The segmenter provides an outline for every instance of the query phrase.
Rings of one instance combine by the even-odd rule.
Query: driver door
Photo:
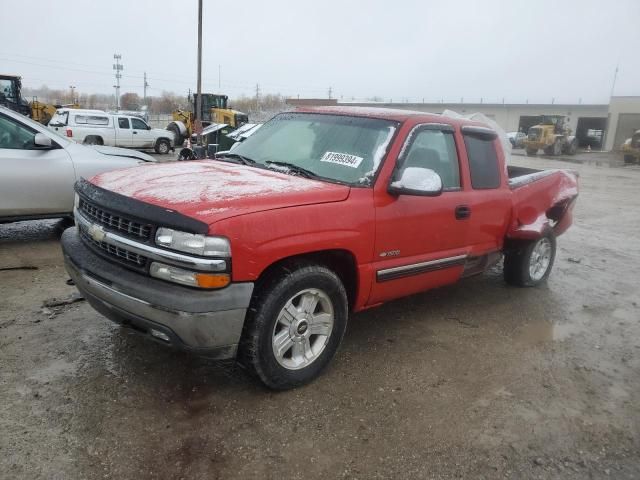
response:
[[[35,146],[33,140],[37,131],[11,117],[0,114],[0,217],[20,217],[46,215],[71,212],[73,207],[73,187],[75,180],[75,174],[71,158],[65,150],[52,141],[53,148],[43,149]]]
[[[468,244],[469,221],[465,213],[469,192],[465,192],[461,180],[461,171],[453,127],[441,124],[423,124],[415,127],[409,135],[398,162],[396,177],[406,168],[429,169],[438,173],[442,180],[443,189],[441,194],[436,196],[422,196],[406,194],[394,195],[382,191],[376,206],[376,232],[373,265],[376,272],[368,304],[374,304],[455,282],[463,271]]]
[[[133,132],[132,136],[133,142],[132,146],[135,148],[153,148],[153,137],[150,130],[148,126],[145,122],[138,118],[132,117],[131,120]]]

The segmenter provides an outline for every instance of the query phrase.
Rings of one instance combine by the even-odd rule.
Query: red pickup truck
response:
[[[357,312],[397,298],[455,282],[464,277],[480,273],[504,257],[504,280],[516,286],[533,286],[545,281],[551,270],[556,252],[556,237],[569,228],[578,191],[576,174],[561,170],[540,171],[506,167],[504,153],[496,132],[479,123],[418,112],[378,109],[326,107],[279,114],[246,141],[214,160],[157,164],[104,173],[76,184],[75,215],[77,228],[67,229],[62,239],[66,268],[77,286],[94,308],[110,319],[145,334],[159,342],[215,358],[236,358],[271,388],[284,389],[303,384],[317,376],[334,355],[342,339],[350,312]]]

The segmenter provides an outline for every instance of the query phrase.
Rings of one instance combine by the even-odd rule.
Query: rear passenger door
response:
[[[117,117],[116,132],[116,137],[115,146],[122,147],[132,147],[132,131],[129,117],[121,117]]]
[[[464,126],[461,130],[468,162],[470,190],[468,195],[469,217],[469,234],[470,255],[478,256],[493,252],[501,249],[511,212],[511,198],[506,171],[500,167],[505,165],[505,160],[496,133],[490,129],[472,126]]]

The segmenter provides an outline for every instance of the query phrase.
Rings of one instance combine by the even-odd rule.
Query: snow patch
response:
[[[126,196],[150,198],[173,203],[193,203],[216,202],[242,197],[296,191],[302,191],[324,187],[322,182],[242,165],[233,165],[210,161],[180,162],[142,166],[133,169],[119,170],[103,173],[94,178],[94,183],[104,188]]]

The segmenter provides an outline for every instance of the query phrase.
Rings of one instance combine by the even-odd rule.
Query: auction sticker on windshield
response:
[[[363,159],[362,157],[344,153],[332,152],[326,152],[323,156],[320,161],[325,162],[338,164],[349,167],[354,168],[358,168],[361,163]]]

